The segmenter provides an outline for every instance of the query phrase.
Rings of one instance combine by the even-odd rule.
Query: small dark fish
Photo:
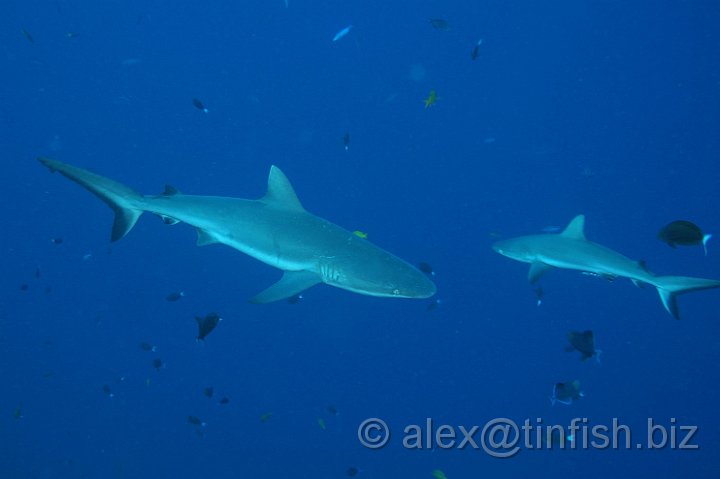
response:
[[[109,397],[114,397],[114,395],[111,390],[109,386],[109,385],[106,384],[102,386],[102,391]]]
[[[346,475],[349,477],[353,477],[357,475],[361,471],[356,467],[349,467],[346,471]]]
[[[429,20],[432,27],[438,30],[446,31],[450,30],[450,28],[449,24],[446,20],[439,18],[434,18]]]
[[[326,411],[330,414],[334,416],[336,416],[340,414],[334,405],[329,405],[326,407]]]
[[[39,267],[36,267],[35,274],[35,278],[38,279],[41,277],[41,271]]]
[[[480,49],[480,47],[482,43],[482,39],[480,39],[476,44],[473,49],[471,54],[471,58],[473,61],[477,59],[479,55]]]
[[[572,404],[573,400],[577,400],[582,397],[584,397],[584,393],[582,392],[579,380],[574,380],[572,381],[556,383],[553,388],[553,393],[550,399],[553,406],[557,402],[567,405]]]
[[[344,148],[346,151],[349,150],[350,139],[350,135],[347,131],[343,137],[343,142]]]
[[[50,294],[52,291],[52,287],[50,286],[46,286],[45,288],[45,292],[46,294]]]
[[[230,402],[229,398],[225,397],[223,397],[219,402],[219,404],[224,405],[228,404]]]
[[[166,301],[171,302],[175,302],[184,297],[185,295],[186,294],[182,291],[178,291],[180,292],[173,292],[166,296]]]
[[[15,410],[13,416],[16,419],[20,419],[24,417],[22,413],[22,403],[20,403]]]
[[[601,350],[596,349],[593,331],[587,330],[582,332],[576,331],[571,331],[567,333],[567,337],[570,344],[564,349],[568,352],[580,352],[582,361],[595,357],[598,363]]]
[[[208,387],[204,389],[204,395],[209,398],[212,398],[214,393],[214,389],[212,387]]]
[[[196,416],[190,415],[187,417],[187,421],[191,424],[202,427],[206,426],[206,423],[204,422],[199,418]]]
[[[24,283],[20,285],[20,290],[23,291],[28,291],[29,289],[29,285],[25,283]]]
[[[543,291],[542,287],[538,286],[535,290],[536,297],[537,301],[537,305],[538,307],[542,304],[542,300],[544,296],[544,289]]]
[[[658,238],[662,241],[666,242],[670,247],[675,248],[679,245],[684,246],[702,245],[704,249],[705,255],[707,255],[707,242],[711,239],[712,235],[703,233],[700,227],[689,221],[683,220],[679,220],[670,223],[658,232]]]
[[[147,352],[156,352],[157,348],[156,346],[151,344],[147,342],[140,342],[139,345],[140,349]]]
[[[201,318],[196,316],[195,318],[198,325],[198,335],[197,340],[204,340],[207,335],[214,330],[218,323],[222,318],[216,313],[210,313],[203,318]]]
[[[163,363],[161,359],[157,358],[156,358],[152,360],[152,364],[155,369],[159,371],[163,366]]]
[[[296,304],[300,302],[303,298],[303,295],[299,294],[297,294],[287,298],[286,302],[287,301],[290,304]]]
[[[439,307],[442,302],[442,300],[438,299],[433,299],[432,301],[427,304],[426,310],[429,312],[433,311]]]
[[[204,105],[201,100],[200,100],[197,98],[193,98],[192,100],[192,104],[198,109],[202,110],[204,113],[208,113],[209,111]]]
[[[431,276],[435,276],[435,272],[430,264],[426,262],[420,262],[418,265],[418,269],[422,272],[426,274]]]
[[[64,240],[62,239],[64,238],[56,237],[54,238],[52,238],[51,241],[53,244],[58,245],[62,244]]]
[[[27,30],[23,28],[22,31],[23,34],[28,41],[32,44],[34,44],[34,39],[30,33]]]

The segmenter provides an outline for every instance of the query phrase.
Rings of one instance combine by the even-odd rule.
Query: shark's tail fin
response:
[[[128,187],[117,182],[85,170],[54,160],[38,156],[39,161],[53,172],[57,172],[82,186],[97,196],[112,208],[115,213],[115,219],[113,224],[111,240],[116,241],[125,236],[135,224],[143,211],[143,196]]]
[[[657,288],[659,294],[665,308],[675,319],[679,319],[679,312],[676,301],[676,296],[682,294],[689,292],[720,287],[720,281],[700,278],[677,276],[661,276],[655,278],[654,284]]]

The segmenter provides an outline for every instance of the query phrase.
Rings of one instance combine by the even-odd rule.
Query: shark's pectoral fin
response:
[[[545,272],[553,268],[553,267],[544,263],[540,262],[532,262],[530,268],[528,275],[528,279],[531,284],[536,282]]]
[[[197,230],[198,237],[197,240],[197,246],[204,246],[219,243],[219,241],[208,232],[199,228]]]
[[[131,230],[138,220],[142,213],[141,210],[130,209],[124,208],[118,205],[112,205],[115,215],[113,226],[112,228],[111,241],[114,242],[122,238]]]
[[[317,284],[323,282],[318,274],[306,271],[285,271],[281,279],[276,283],[249,300],[250,302],[259,304],[272,302],[288,298],[298,294],[307,289]]]

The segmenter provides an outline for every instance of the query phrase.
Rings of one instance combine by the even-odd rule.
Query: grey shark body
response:
[[[307,212],[302,206],[289,181],[279,168],[273,166],[270,170],[267,195],[257,200],[221,197],[185,195],[168,186],[161,196],[144,196],[121,184],[83,169],[42,157],[37,159],[52,171],[60,173],[98,196],[115,211],[111,241],[117,241],[129,232],[144,211],[159,215],[167,224],[186,223],[197,229],[199,246],[217,243],[225,244],[284,272],[282,279],[250,300],[254,303],[266,303],[291,297],[316,284],[323,283],[361,294],[383,297],[424,298],[432,296],[436,290],[435,285],[415,267],[364,239],[324,219]]]
[[[577,270],[612,279],[619,277],[630,278],[637,286],[646,283],[656,287],[665,308],[674,318],[679,319],[679,313],[676,302],[676,296],[687,292],[720,287],[720,281],[707,279],[678,276],[657,276],[648,271],[642,262],[635,261],[609,248],[587,240],[584,233],[584,215],[577,215],[563,231],[557,234],[547,234],[524,236],[496,242],[493,246],[494,251],[515,260],[531,264],[528,278],[531,283],[537,281],[543,273],[554,268],[559,268]]]

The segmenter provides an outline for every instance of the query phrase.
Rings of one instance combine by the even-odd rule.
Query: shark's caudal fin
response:
[[[678,276],[661,276],[655,278],[653,282],[657,289],[665,309],[676,319],[680,319],[679,311],[676,300],[676,296],[682,294],[689,292],[720,287],[720,281],[698,278]]]
[[[111,240],[116,241],[125,236],[133,227],[142,213],[142,196],[130,188],[117,182],[93,173],[89,171],[66,164],[59,161],[38,156],[39,161],[53,172],[57,172],[77,183],[97,196],[112,208],[115,213],[115,219],[113,224]]]

